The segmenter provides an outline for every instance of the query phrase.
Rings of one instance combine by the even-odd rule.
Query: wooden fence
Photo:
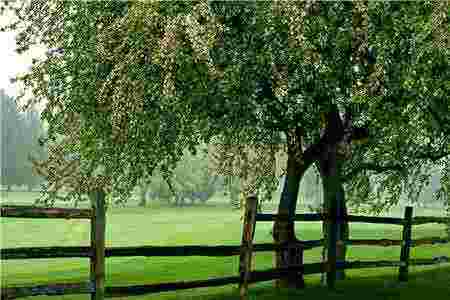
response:
[[[339,262],[332,266],[326,262],[294,265],[288,268],[273,268],[259,271],[251,270],[252,253],[264,251],[284,251],[299,250],[302,256],[302,251],[325,245],[323,240],[302,241],[294,245],[290,244],[279,245],[271,243],[253,244],[256,221],[273,221],[279,216],[271,214],[260,214],[256,213],[257,201],[256,197],[250,197],[247,202],[241,245],[231,246],[163,246],[121,247],[105,248],[105,210],[104,193],[96,192],[92,197],[92,209],[43,208],[19,206],[1,206],[1,217],[28,218],[86,218],[91,220],[91,247],[42,247],[1,249],[1,259],[21,259],[89,257],[91,262],[90,279],[80,283],[63,283],[26,287],[1,287],[2,299],[12,299],[40,295],[85,294],[91,294],[91,298],[96,300],[113,297],[131,296],[193,288],[219,286],[230,284],[239,284],[241,297],[246,298],[249,283],[268,281],[281,278],[294,273],[300,276],[327,272],[331,270],[382,267],[399,267],[399,280],[407,280],[408,265],[429,265],[449,261],[448,256],[430,259],[409,259],[409,247],[431,244],[448,243],[448,239],[433,237],[416,240],[411,240],[411,225],[431,223],[448,223],[448,218],[428,217],[412,217],[412,208],[407,208],[403,218],[369,217],[348,215],[345,219],[351,222],[394,224],[403,226],[403,240],[352,240],[335,242],[353,246],[364,245],[389,246],[398,245],[402,247],[400,261],[367,261]],[[213,256],[219,257],[240,255],[239,275],[202,280],[173,282],[119,287],[117,286],[105,287],[105,257],[132,256]],[[331,220],[325,214],[296,214],[295,221],[316,221]]]

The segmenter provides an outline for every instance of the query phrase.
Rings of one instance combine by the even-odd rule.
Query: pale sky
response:
[[[15,75],[25,72],[31,67],[33,57],[40,57],[45,53],[45,49],[36,47],[23,55],[19,55],[15,52],[16,44],[15,38],[16,34],[15,32],[0,32],[0,88],[5,89],[7,94],[14,97],[18,95],[20,90],[20,85],[10,83],[10,78],[15,77]],[[4,25],[7,20],[7,17],[3,16],[0,19],[0,25]],[[31,93],[27,93],[25,97],[31,96]]]

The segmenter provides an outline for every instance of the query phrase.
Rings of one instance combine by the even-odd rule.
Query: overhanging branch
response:
[[[343,176],[343,181],[344,183],[349,181],[358,174],[363,171],[366,170],[374,171],[378,173],[381,173],[389,171],[393,171],[398,172],[400,173],[405,171],[405,168],[399,164],[395,164],[383,166],[375,164],[376,163],[363,163],[359,165],[359,166]]]

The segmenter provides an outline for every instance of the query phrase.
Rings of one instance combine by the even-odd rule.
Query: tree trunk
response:
[[[342,206],[339,199],[341,183],[339,177],[336,153],[336,144],[332,145],[329,145],[327,151],[323,152],[320,159],[320,169],[324,190],[324,202],[326,215],[334,219],[335,218],[340,216],[340,206]],[[337,259],[337,253],[336,242],[339,238],[338,236],[339,231],[338,227],[334,221],[328,220],[324,222],[326,236],[324,237],[325,245],[327,249],[327,261],[332,268],[327,274],[327,285],[333,288],[336,277],[336,270],[334,269]]]
[[[343,217],[347,214],[343,184],[340,177],[341,171],[341,165],[347,154],[348,149],[347,145],[351,142],[350,135],[345,133],[344,126],[350,129],[352,125],[350,116],[346,111],[346,116],[345,123],[342,123],[336,105],[328,115],[327,126],[324,135],[327,145],[321,154],[318,164],[323,186],[324,194],[324,213],[333,219],[323,222],[323,232],[325,244],[323,251],[323,260],[327,257],[327,262],[331,265],[331,270],[327,273],[326,282],[330,288],[334,288],[334,283],[336,279],[345,279],[345,273],[343,270],[338,272],[335,268],[336,263],[345,261],[345,255],[346,251],[345,246],[340,241],[348,240],[349,232],[349,228],[348,223],[343,223]]]
[[[298,241],[295,236],[294,220],[296,209],[297,200],[301,178],[305,172],[304,166],[298,163],[291,153],[288,152],[287,173],[283,186],[278,212],[279,218],[286,218],[283,220],[278,219],[274,222],[273,231],[273,236],[274,242],[279,244],[289,242],[294,242]],[[302,288],[304,285],[303,276],[296,274],[291,274],[286,277],[279,279],[275,281],[275,287],[280,288]],[[288,261],[294,261],[294,258],[289,257],[289,253],[276,252],[274,258],[274,264],[276,268],[288,267]]]
[[[179,195],[175,195],[175,206],[178,207],[183,207],[184,205],[184,197]]]
[[[81,195],[79,192],[78,195],[74,202],[74,207],[77,208],[78,208],[78,203],[81,202]]]
[[[347,216],[347,210],[345,198],[345,193],[342,184],[340,185],[337,197],[337,202],[340,216]],[[349,239],[349,223],[346,221],[338,224],[337,240],[344,241]],[[340,244],[337,248],[337,255],[336,257],[338,262],[344,262],[346,258],[346,254],[347,246]],[[323,222],[322,226],[323,238],[326,242],[329,236],[329,232],[331,228],[327,222]],[[341,280],[345,279],[345,270],[338,270],[336,273],[336,279]],[[330,213],[331,204],[327,202],[324,202],[323,209],[324,212]],[[324,245],[322,253],[322,261],[326,261],[326,258],[328,254],[326,245]],[[326,285],[325,276],[322,276],[322,284]],[[324,195],[326,192],[327,187],[324,186]]]
[[[175,199],[175,206],[178,206],[179,204],[179,198],[172,184],[172,183],[171,179],[167,176],[164,176],[164,178],[168,186],[170,192],[173,196]],[[168,203],[170,203],[170,196],[168,199]]]
[[[145,187],[141,187],[140,194],[140,201],[138,205],[141,207],[146,207],[146,192],[147,192]]]

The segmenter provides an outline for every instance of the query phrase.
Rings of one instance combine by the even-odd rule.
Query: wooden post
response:
[[[105,191],[97,190],[90,195],[93,212],[91,222],[91,251],[92,255],[90,259],[90,278],[91,282],[94,286],[95,290],[91,295],[91,300],[104,300],[105,284],[105,217],[106,213],[105,206]]]
[[[248,291],[248,282],[250,278],[251,269],[253,241],[255,229],[256,220],[257,204],[257,197],[254,195],[252,195],[247,198],[245,208],[245,212],[243,226],[243,233],[241,245],[239,270],[240,276],[239,288],[240,290],[240,299],[247,299]]]
[[[411,240],[412,230],[412,222],[413,208],[409,206],[405,208],[404,221],[402,237],[402,246],[401,250],[400,261],[401,265],[399,269],[399,281],[408,281],[408,270],[410,251]]]

